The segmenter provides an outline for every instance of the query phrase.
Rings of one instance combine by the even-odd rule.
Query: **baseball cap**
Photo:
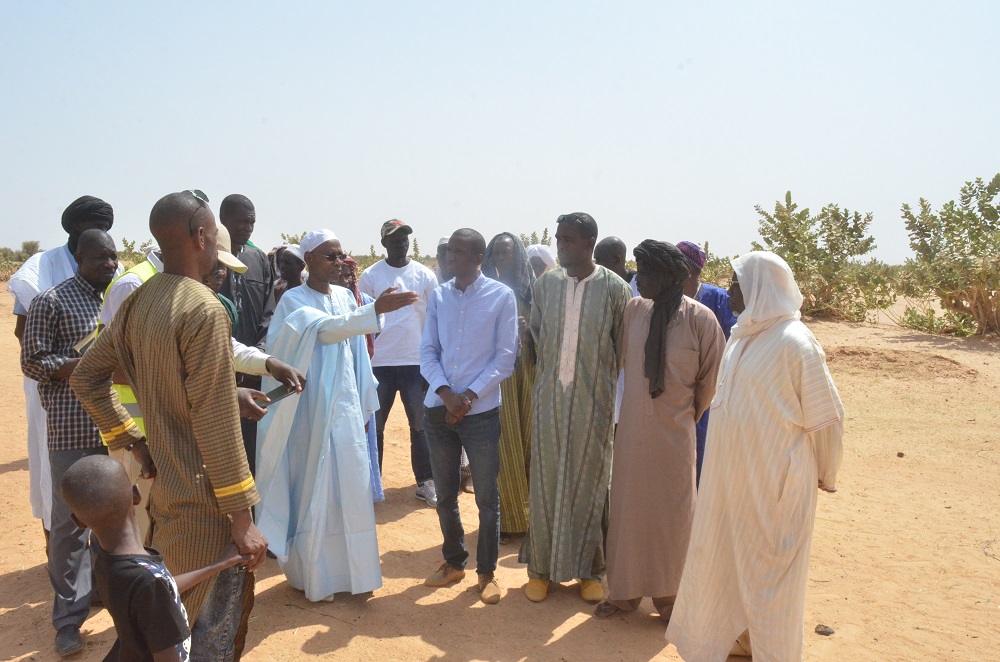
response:
[[[217,223],[218,231],[218,236],[217,240],[218,248],[218,261],[235,272],[241,274],[247,271],[249,268],[231,253],[232,247],[230,234],[226,228],[222,223]]]
[[[408,234],[412,234],[413,231],[411,227],[400,220],[395,219],[384,222],[381,228],[381,238],[384,238],[398,231],[402,231]]]

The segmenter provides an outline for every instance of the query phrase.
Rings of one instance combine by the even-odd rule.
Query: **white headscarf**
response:
[[[286,251],[298,258],[299,260],[304,262],[303,253],[301,249],[299,244],[290,244],[285,247],[285,252]]]
[[[732,329],[732,337],[740,337],[754,335],[780,321],[799,318],[803,299],[790,267],[780,256],[768,251],[753,251],[731,261],[744,299],[745,309],[738,317],[737,325]]]
[[[320,229],[308,233],[304,236],[299,245],[303,259],[305,254],[311,252],[320,245],[328,241],[337,240],[337,237],[334,232],[328,229]]]
[[[790,268],[780,256],[768,251],[753,251],[731,261],[743,296],[745,309],[738,317],[723,355],[716,394],[711,407],[720,407],[728,398],[734,374],[742,354],[750,339],[761,332],[781,322],[799,318],[803,299]]]
[[[539,244],[529,246],[526,250],[529,260],[533,257],[537,257],[541,259],[547,267],[554,268],[557,266],[556,261],[549,247]]]

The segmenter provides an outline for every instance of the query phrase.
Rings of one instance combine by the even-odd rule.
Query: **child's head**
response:
[[[78,460],[65,473],[60,486],[63,497],[72,510],[74,520],[79,526],[93,528],[99,537],[101,530],[120,528],[132,513],[133,506],[138,502],[138,490],[130,481],[121,462],[105,455],[91,455]]]

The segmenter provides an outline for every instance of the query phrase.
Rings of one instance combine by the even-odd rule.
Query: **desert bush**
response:
[[[859,261],[875,249],[875,239],[868,233],[873,215],[841,209],[838,204],[828,204],[816,215],[794,203],[789,190],[782,201],[776,201],[773,214],[756,205],[755,209],[760,217],[759,232],[765,244],[753,243],[754,250],[771,250],[784,258],[791,268],[804,298],[803,313],[857,322],[871,318],[876,311],[890,306],[895,300],[895,291],[888,267],[875,259]]]
[[[22,242],[20,249],[13,249],[5,247],[0,247],[0,282],[5,282],[19,269],[23,262],[36,253],[41,251],[40,242],[34,240]]]
[[[20,267],[22,263],[21,261],[14,261],[6,259],[0,259],[0,282],[6,282]]]
[[[914,290],[933,293],[946,314],[952,313],[951,321],[974,325],[976,335],[1000,334],[1000,208],[997,203],[997,196],[1000,191],[1000,172],[988,183],[979,178],[962,186],[958,202],[949,201],[935,214],[929,201],[921,197],[916,212],[907,204],[902,204],[902,213],[915,257],[907,261],[908,279]],[[935,329],[934,324],[915,312],[909,319],[913,324],[925,323],[927,330]],[[949,324],[941,327],[946,331],[954,326]]]
[[[127,269],[145,260],[148,252],[156,245],[152,239],[148,239],[137,246],[137,241],[122,238],[121,243],[122,248],[118,252],[118,258],[120,263]]]
[[[729,286],[733,271],[730,259],[726,257],[717,255],[711,252],[709,242],[706,241],[701,244],[706,254],[706,261],[704,266],[700,275],[700,281],[726,288]]]
[[[945,334],[966,337],[974,335],[977,327],[974,319],[968,314],[949,311],[940,312],[925,299],[906,306],[901,317],[895,320],[900,326],[932,334]]]
[[[281,233],[280,235],[284,243],[289,244],[300,244],[302,240],[308,232],[304,231],[298,234],[291,234]]]
[[[540,235],[535,231],[533,231],[529,234],[520,233],[519,238],[525,247],[538,244],[547,246],[551,246],[552,241],[547,226]],[[492,237],[487,237],[487,243]]]
[[[5,247],[0,247],[0,262],[21,263],[28,259],[28,258],[41,250],[39,241],[24,241],[19,249],[13,249]]]

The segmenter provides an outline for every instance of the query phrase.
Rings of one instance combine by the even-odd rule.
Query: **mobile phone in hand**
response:
[[[283,385],[279,386],[266,394],[270,401],[270,402],[255,398],[254,401],[257,405],[265,409],[279,401],[297,392],[294,388]]]

